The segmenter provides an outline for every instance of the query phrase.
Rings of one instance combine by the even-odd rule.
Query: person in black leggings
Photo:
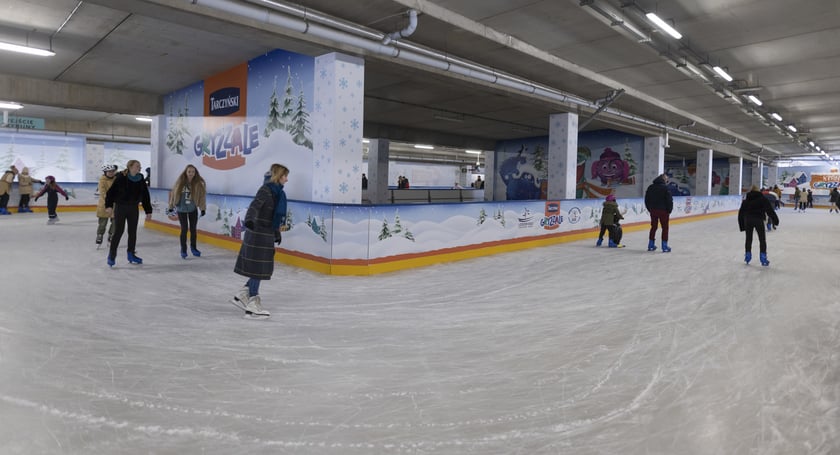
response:
[[[130,160],[123,172],[118,173],[112,185],[106,195],[105,205],[107,214],[114,217],[114,230],[107,259],[107,264],[112,267],[115,265],[116,253],[123,233],[128,225],[127,259],[131,264],[142,264],[142,259],[136,255],[136,238],[139,215],[137,206],[141,203],[146,214],[146,220],[152,220],[152,207],[148,187],[140,171],[141,167],[140,162],[136,160]]]

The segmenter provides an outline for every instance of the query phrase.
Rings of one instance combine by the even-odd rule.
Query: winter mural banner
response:
[[[313,98],[314,72],[314,58],[282,50],[275,50],[202,81],[167,95],[164,102],[165,115],[161,130],[158,158],[159,184],[164,187],[171,185],[187,164],[195,164],[207,182],[209,192],[234,195],[253,195],[263,182],[263,174],[272,163],[279,162],[289,167],[292,173],[285,192],[290,199],[310,200],[313,162],[313,149],[309,106]]]

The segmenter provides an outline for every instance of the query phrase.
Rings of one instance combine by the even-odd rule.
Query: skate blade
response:
[[[235,298],[233,298],[229,300],[230,303],[238,308],[243,311],[245,311],[245,304],[239,300]]]
[[[258,315],[251,313],[246,313],[243,317],[243,319],[252,320],[266,320],[270,319],[271,315]]]

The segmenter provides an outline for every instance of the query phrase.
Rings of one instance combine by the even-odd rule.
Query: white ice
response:
[[[327,276],[278,264],[273,279],[262,284],[263,305],[273,313],[269,321],[249,321],[227,300],[245,281],[232,272],[236,253],[198,242],[203,257],[181,260],[177,237],[140,228],[138,253],[146,263],[134,267],[125,261],[125,237],[114,269],[107,268],[105,250],[95,250],[96,219],[92,213],[60,213],[61,222],[48,227],[45,213],[0,216],[0,284],[0,454],[624,454],[840,454],[840,286],[838,260],[840,216],[820,209],[798,214],[783,208],[779,230],[768,234],[770,267],[759,266],[757,238],[752,265],[743,264],[743,238],[734,216],[671,225],[672,253],[645,252],[646,230],[626,233],[626,249],[594,248],[595,233],[588,240],[369,277]]]

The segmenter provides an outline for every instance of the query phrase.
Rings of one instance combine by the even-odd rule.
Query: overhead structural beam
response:
[[[624,89],[612,90],[605,99],[600,104],[597,110],[584,120],[578,127],[578,131],[581,131],[593,121],[595,117],[605,110],[605,109],[622,95],[625,93]]]

